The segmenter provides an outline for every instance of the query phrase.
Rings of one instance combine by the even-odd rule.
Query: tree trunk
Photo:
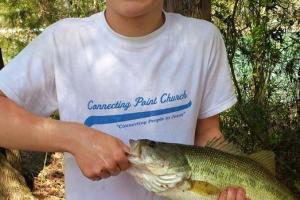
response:
[[[0,70],[4,67],[4,63],[1,49],[0,47]]]
[[[165,0],[165,10],[167,11],[174,12],[182,14],[186,16],[190,16],[192,17],[204,19],[210,21],[211,21],[211,0],[192,0],[194,1],[188,0]]]
[[[300,119],[300,67],[298,70],[297,85],[297,91],[296,89],[297,95],[296,103],[297,107],[297,118]]]

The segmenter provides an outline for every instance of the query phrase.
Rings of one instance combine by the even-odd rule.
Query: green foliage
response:
[[[300,150],[297,148],[300,144],[300,55],[299,2],[295,0],[249,0],[243,1],[239,0],[221,1],[213,1],[213,21],[222,30],[228,51],[229,61],[236,91],[238,96],[238,103],[234,108],[222,115],[222,126],[224,134],[238,144],[247,152],[251,152],[263,149],[269,149],[276,152],[278,164],[278,176],[292,188],[295,179],[300,179]]]
[[[104,0],[83,1],[77,0],[54,0],[50,1],[46,0],[0,0],[0,47],[3,48],[4,56],[6,62],[12,58],[46,27],[55,22],[63,18],[72,17],[85,17],[102,10],[105,8]]]

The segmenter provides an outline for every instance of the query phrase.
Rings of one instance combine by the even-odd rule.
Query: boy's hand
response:
[[[125,170],[130,166],[125,152],[129,152],[129,148],[118,139],[106,134],[84,126],[84,125],[77,123],[59,121],[37,116],[27,111],[9,99],[0,91],[0,119],[0,146],[5,148],[51,152],[68,152],[74,155],[79,166],[83,174],[87,177],[93,180],[97,180],[108,177],[112,175],[117,175],[120,171]]]
[[[114,137],[104,133],[84,126],[79,124],[74,124],[76,127],[74,136],[79,138],[74,138],[70,144],[70,152],[74,155],[79,166],[83,174],[88,178],[92,180],[99,180],[113,176],[117,176],[120,172],[129,168],[129,162],[127,156],[129,153],[129,147],[125,145],[122,141]]]
[[[242,188],[233,188],[231,187],[224,191],[220,194],[219,200],[250,200],[250,199],[246,197],[246,193],[245,192]]]

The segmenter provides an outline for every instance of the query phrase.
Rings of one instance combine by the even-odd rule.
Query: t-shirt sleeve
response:
[[[204,90],[202,96],[200,108],[198,118],[202,119],[210,117],[218,114],[224,111],[229,108],[235,104],[237,100],[234,92],[232,80],[225,46],[224,41],[220,32],[216,27],[214,33],[212,40],[209,56],[209,62],[207,72],[205,79]]]
[[[41,116],[48,116],[57,109],[57,102],[54,71],[54,43],[53,28],[48,28],[26,47],[0,71],[0,90],[10,99],[14,101],[14,102],[28,111]]]

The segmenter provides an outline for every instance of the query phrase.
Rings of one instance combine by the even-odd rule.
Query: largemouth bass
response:
[[[144,186],[149,191],[172,200],[217,200],[221,192],[230,186],[241,187],[245,189],[248,197],[252,200],[295,200],[291,192],[275,178],[274,157],[271,152],[265,151],[247,156],[240,153],[233,153],[233,148],[221,141],[215,140],[205,147],[200,147],[178,144],[158,142],[147,140],[130,140],[131,154],[129,158],[132,165],[128,172],[135,177],[137,182]]]

